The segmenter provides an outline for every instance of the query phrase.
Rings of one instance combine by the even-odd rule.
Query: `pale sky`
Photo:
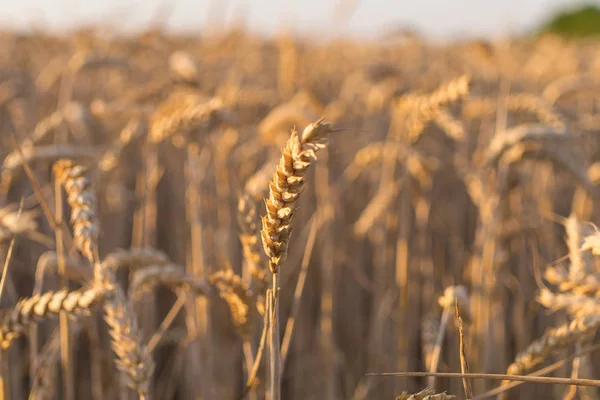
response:
[[[317,31],[329,34],[351,33],[357,35],[367,35],[379,32],[385,27],[404,24],[415,28],[421,33],[434,38],[445,39],[458,35],[494,36],[531,28],[554,10],[591,2],[600,5],[600,0],[591,1],[565,0],[337,0],[130,0],[0,0],[0,27],[7,28],[13,27],[22,28],[41,25],[52,30],[74,27],[82,24],[99,21],[127,29],[142,27],[156,14],[171,15],[168,19],[168,28],[176,30],[201,30],[207,20],[218,21],[218,26],[226,26],[236,19],[242,19],[250,29],[269,33],[276,31],[281,25],[291,26],[300,31]],[[341,26],[332,23],[336,4],[341,1],[357,4],[346,24]],[[171,12],[161,11],[161,5],[173,8]]]

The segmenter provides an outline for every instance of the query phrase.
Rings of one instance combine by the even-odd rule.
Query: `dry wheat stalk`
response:
[[[371,200],[360,215],[358,220],[354,224],[354,235],[358,238],[360,238],[367,234],[378,218],[382,216],[388,209],[397,196],[403,186],[401,182],[394,182],[380,190]]]
[[[452,114],[446,110],[440,108],[435,114],[433,120],[447,135],[455,140],[459,141],[465,139],[465,132],[464,127],[461,121],[454,118]]]
[[[566,347],[596,330],[600,324],[600,314],[578,317],[572,321],[550,329],[539,339],[530,344],[527,349],[517,355],[514,362],[507,368],[507,373],[513,375],[519,375],[533,368],[555,352]]]
[[[93,189],[91,183],[85,175],[86,170],[82,167],[75,164],[71,160],[65,159],[61,159],[54,164],[53,169],[54,174],[58,182],[64,187],[67,194],[67,200],[71,208],[71,221],[73,225],[73,229],[74,243],[77,249],[88,258],[91,262],[94,262],[100,228],[96,209],[97,203],[96,197]]]
[[[448,400],[455,399],[456,396],[446,394],[445,392],[437,394],[432,390],[428,389],[426,389],[414,394],[408,394],[407,392],[403,392],[401,395],[396,397],[396,400]]]
[[[282,153],[282,157],[270,184],[269,197],[266,201],[267,214],[262,218],[262,226],[261,235],[265,253],[269,258],[269,267],[272,273],[278,273],[280,265],[285,261],[291,233],[291,226],[297,201],[305,181],[304,177],[312,160],[316,158],[316,152],[326,146],[327,141],[326,136],[334,131],[330,125],[320,120],[307,126],[300,137],[294,129]]]
[[[121,131],[118,139],[112,143],[110,147],[103,153],[98,163],[98,168],[103,172],[108,172],[114,169],[119,163],[119,157],[123,151],[124,148],[133,140],[141,135],[144,127],[142,121],[136,118],[132,118]]]
[[[94,148],[66,144],[62,145],[34,146],[32,143],[25,142],[21,147],[25,161],[29,163],[40,162],[52,163],[59,159],[66,158],[84,161],[92,160],[99,153]],[[7,188],[13,180],[18,177],[22,170],[22,160],[18,152],[12,152],[4,160],[1,174],[3,187]]]
[[[70,315],[75,317],[85,315],[89,315],[93,306],[104,301],[106,293],[102,289],[93,287],[89,289],[82,289],[74,291],[61,290],[56,292],[48,292],[20,300],[13,309],[3,311],[0,317],[0,348],[7,349],[14,340],[24,333],[30,324],[37,322],[46,318],[56,317],[61,312],[65,312]]]
[[[438,167],[438,162],[403,144],[394,142],[390,143],[380,142],[374,142],[360,149],[355,155],[353,160],[344,171],[344,177],[348,182],[352,182],[364,171],[372,164],[382,161],[385,148],[391,146],[395,146],[398,161],[405,166],[409,174],[423,187],[429,187],[432,182],[432,172]]]
[[[36,364],[36,374],[33,380],[31,391],[29,395],[29,400],[53,400],[56,396],[56,384],[57,378],[56,374],[60,355],[60,335],[56,331],[45,345],[42,350],[33,362]]]
[[[440,317],[436,314],[431,314],[423,319],[421,323],[421,345],[424,359],[425,369],[429,371],[432,363],[432,359],[437,340],[438,335],[440,328]]]
[[[206,296],[210,295],[212,290],[209,284],[192,275],[186,273],[182,266],[170,264],[164,265],[150,265],[136,271],[133,276],[130,282],[129,293],[129,298],[134,299],[140,299],[144,293],[148,293],[158,285],[164,285],[173,288],[178,288],[182,287],[193,292],[197,296]]]

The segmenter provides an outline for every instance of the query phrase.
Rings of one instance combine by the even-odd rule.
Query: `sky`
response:
[[[409,27],[430,38],[445,39],[468,36],[491,37],[531,29],[554,11],[587,3],[600,4],[600,0],[590,1],[566,0],[287,0],[43,0],[0,0],[0,27],[24,29],[35,27],[56,31],[98,22],[129,31],[142,28],[158,15],[166,18],[168,28],[175,31],[197,31],[206,27],[209,20],[217,27],[226,27],[237,21],[242,21],[251,30],[266,33],[276,33],[282,26],[291,27],[300,32],[340,35],[347,34],[367,36],[379,33],[385,28],[402,26]],[[336,22],[335,15],[346,15],[346,19]]]

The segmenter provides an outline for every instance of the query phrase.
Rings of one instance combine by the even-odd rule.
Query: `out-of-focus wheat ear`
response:
[[[600,314],[578,317],[572,321],[550,329],[539,339],[530,344],[527,349],[517,355],[514,362],[507,368],[507,373],[513,375],[519,375],[533,368],[557,351],[590,334],[596,330],[600,324]]]
[[[546,288],[543,288],[537,297],[537,301],[545,307],[551,310],[565,310],[574,316],[592,315],[600,312],[600,299],[595,298],[584,295],[572,293],[554,293]]]
[[[100,227],[97,212],[97,200],[91,182],[85,175],[86,169],[77,165],[73,161],[66,159],[61,159],[54,164],[53,169],[54,174],[57,180],[64,188],[67,194],[67,200],[71,208],[71,221],[73,225],[73,234],[75,247],[94,265],[97,261],[97,250]]]
[[[257,221],[257,213],[256,204],[249,194],[245,193],[239,197],[238,204],[238,224],[240,228],[239,238],[241,243],[245,262],[244,269],[249,274],[249,281],[255,289],[257,293],[265,293],[268,286],[267,278],[265,269],[260,267],[261,254],[261,250],[259,242],[259,231]],[[264,298],[257,300],[259,304],[264,302]]]
[[[463,75],[442,85],[436,90],[428,95],[416,94],[411,93],[401,97],[393,107],[393,124],[395,125],[396,135],[403,134],[406,139],[410,142],[416,142],[423,132],[428,123],[434,119],[441,108],[467,96],[470,90],[470,77],[467,75]]]
[[[419,392],[414,394],[410,394],[406,392],[404,392],[400,395],[396,397],[396,400],[451,400],[456,398],[456,396],[446,394],[445,392],[436,394],[433,390],[427,388]]]
[[[21,235],[26,236],[37,233],[38,225],[36,219],[35,219],[38,214],[37,210],[29,211],[20,211],[19,213],[18,207],[8,206],[0,208],[0,244],[4,244],[8,243],[16,236]]]
[[[171,261],[167,255],[163,252],[154,248],[148,247],[139,247],[141,248],[122,249],[118,249],[105,256],[101,264],[101,268],[115,273],[120,269],[126,268],[134,271],[148,266],[157,265],[165,265],[171,263]]]
[[[255,301],[253,294],[248,285],[244,282],[240,276],[235,274],[231,269],[214,272],[209,278],[209,282],[218,288],[220,296],[228,304],[234,325],[243,338],[248,339],[250,332],[250,327],[252,320]]]
[[[156,144],[160,143],[169,138],[176,146],[180,147],[188,143],[192,139],[190,136],[194,131],[198,131],[204,134],[209,132],[217,126],[223,123],[234,123],[235,119],[232,113],[225,109],[223,102],[217,98],[207,100],[195,93],[175,93],[159,106],[151,119],[149,137],[150,142]]]
[[[566,240],[569,251],[569,280],[575,282],[579,281],[592,274],[595,268],[593,255],[588,252],[582,252],[581,249],[584,243],[585,238],[595,233],[594,228],[589,224],[584,224],[580,223],[575,215],[571,215],[564,223],[567,236]]]
[[[0,315],[0,348],[7,349],[15,339],[22,335],[31,324],[40,321],[44,319],[57,317],[60,312],[64,312],[71,316],[75,317],[89,315],[94,306],[103,302],[106,297],[106,292],[99,288],[94,287],[89,289],[84,289],[73,291],[62,290],[55,292],[49,292],[23,299],[11,310],[5,310]]]
[[[584,238],[580,251],[589,251],[596,256],[600,255],[600,232],[596,231],[594,233],[589,235]]]
[[[110,334],[112,338],[112,346],[113,350],[117,356],[116,365],[123,375],[128,386],[137,391],[141,398],[147,398],[149,392],[151,380],[154,369],[154,363],[151,356],[141,343],[141,333],[138,327],[137,322],[130,303],[120,287],[115,286],[112,291],[111,295],[105,303],[105,315],[104,319],[109,327]]]

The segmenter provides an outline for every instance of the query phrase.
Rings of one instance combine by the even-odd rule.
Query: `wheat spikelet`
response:
[[[265,269],[259,267],[260,258],[259,231],[257,221],[257,214],[256,205],[249,195],[245,193],[238,199],[238,223],[241,232],[239,236],[242,247],[244,258],[247,263],[248,270],[253,279],[253,282],[256,286],[257,293],[264,293],[268,285]]]
[[[191,55],[183,51],[174,51],[169,57],[169,66],[170,70],[183,79],[189,81],[193,81],[198,78],[199,74],[198,65],[194,60]]]
[[[54,164],[53,169],[54,174],[58,182],[64,187],[67,194],[67,200],[71,208],[71,221],[73,225],[73,229],[74,243],[77,249],[91,261],[94,260],[98,237],[100,228],[96,209],[97,205],[97,201],[91,183],[85,175],[86,170],[82,167],[75,164],[71,160],[65,159],[61,159]]]
[[[203,133],[209,132],[223,122],[231,121],[233,119],[224,108],[222,101],[216,97],[206,101],[200,96],[194,93],[180,93],[176,92],[160,105],[152,117],[150,126],[149,139],[151,143],[159,143],[169,138],[176,144],[182,144],[187,143],[190,139],[190,135],[199,130]]]
[[[315,153],[326,146],[327,141],[326,136],[333,131],[330,125],[320,120],[307,126],[300,137],[294,129],[282,153],[282,157],[270,185],[269,197],[266,201],[267,214],[262,218],[262,226],[261,235],[265,253],[269,258],[269,267],[272,273],[277,273],[281,264],[285,261],[291,232],[291,227],[297,200],[300,195],[304,182],[304,176],[312,160],[316,158]]]
[[[596,231],[594,233],[585,237],[582,245],[580,251],[591,251],[592,254],[597,256],[600,255],[600,232]]]
[[[7,206],[0,209],[0,244],[6,243],[16,236],[36,232],[38,229],[38,225],[36,219],[38,212],[34,210],[32,211],[23,211],[19,212],[14,206]]]
[[[102,289],[95,288],[72,291],[62,290],[55,292],[48,292],[20,300],[12,310],[3,311],[0,317],[0,348],[7,349],[16,338],[17,338],[33,323],[48,318],[57,317],[60,312],[65,312],[71,316],[75,316],[89,315],[93,306],[103,301],[106,294]]]
[[[542,362],[556,351],[564,348],[576,341],[595,331],[600,325],[600,315],[588,315],[579,317],[568,323],[563,324],[555,328],[550,329],[539,339],[530,344],[527,349],[517,355],[514,362],[507,369],[507,374],[517,375],[521,374],[533,368]]]
[[[552,310],[558,310],[562,309],[566,310],[571,314],[575,316],[589,315],[598,314],[600,311],[600,300],[588,297],[584,295],[572,293],[566,293],[556,294],[545,288],[540,291],[540,293],[537,298],[537,301],[545,307]]]
[[[112,348],[117,356],[116,365],[126,378],[126,382],[132,389],[137,390],[141,397],[146,397],[148,393],[150,382],[154,369],[154,364],[150,355],[140,343],[141,337],[137,322],[131,306],[121,288],[117,286],[112,282],[105,280],[103,286],[111,289],[111,295],[105,303],[105,320],[108,326],[112,340]]]
[[[252,304],[254,304],[254,297],[248,286],[245,284],[240,276],[235,274],[231,269],[214,272],[209,278],[208,281],[219,289],[219,293],[221,297],[228,304],[234,325],[242,337],[247,338],[250,332],[250,325],[252,318]]]
[[[593,271],[594,267],[594,259],[591,253],[580,251],[584,242],[584,238],[593,234],[594,230],[592,226],[588,224],[580,224],[575,215],[571,215],[565,222],[565,227],[567,235],[567,244],[569,251],[569,258],[570,262],[569,269],[569,279],[572,281],[580,281]]]
[[[571,292],[577,294],[585,295],[589,296],[600,297],[600,276],[597,274],[591,274],[583,276],[576,280],[572,280],[567,269],[556,267],[550,267],[545,270],[544,275],[545,279],[552,284],[557,285],[559,290],[563,292]]]
[[[437,394],[432,390],[428,389],[426,389],[414,394],[408,394],[407,392],[403,392],[401,395],[396,397],[396,400],[448,400],[455,399],[456,396],[446,394],[445,392]]]
[[[469,87],[470,79],[466,74],[441,86],[429,95],[411,94],[402,97],[396,105],[394,109],[394,119],[401,121],[401,126],[406,130],[405,136],[409,142],[414,142],[418,140],[426,125],[435,118],[441,107],[445,106],[467,96],[469,92]]]

